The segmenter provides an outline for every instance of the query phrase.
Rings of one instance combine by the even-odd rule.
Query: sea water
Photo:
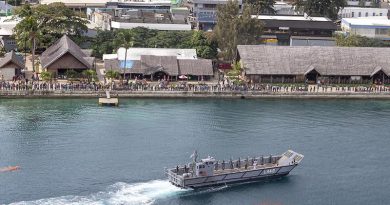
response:
[[[268,205],[291,204],[390,204],[390,195],[388,189],[390,182],[390,101],[356,100],[271,100],[183,99],[120,99],[120,107],[98,107],[96,99],[16,99],[12,100],[0,100],[0,167],[21,166],[19,171],[0,173],[0,204],[207,204],[255,204]],[[267,182],[229,185],[197,190],[184,190],[169,184],[164,174],[164,168],[189,163],[189,157],[196,148],[201,158],[210,155],[222,160],[282,153],[289,148],[305,155],[304,160],[288,177]]]

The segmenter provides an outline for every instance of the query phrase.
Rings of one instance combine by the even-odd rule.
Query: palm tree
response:
[[[30,49],[32,53],[32,63],[33,71],[35,71],[35,53],[38,41],[43,38],[43,36],[39,28],[39,24],[38,23],[37,18],[34,14],[32,9],[29,4],[26,4],[19,10],[17,12],[18,15],[24,19],[18,23],[14,29],[15,33],[15,37],[18,43],[19,48],[25,46],[19,44],[25,44],[25,42],[28,42],[30,46]]]
[[[128,49],[134,45],[134,38],[133,33],[129,30],[123,30],[117,34],[115,42],[117,46],[122,47],[123,47],[126,49],[125,52],[125,60],[123,68],[123,72],[124,76],[123,78],[125,78],[125,71],[127,63],[127,53]]]
[[[88,70],[84,70],[82,73],[83,77],[87,79],[88,80],[88,84],[89,83],[93,80],[97,78],[97,74],[95,70],[89,69]]]

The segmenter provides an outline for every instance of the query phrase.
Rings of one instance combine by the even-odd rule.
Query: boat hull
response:
[[[229,184],[233,184],[249,182],[262,182],[277,179],[281,178],[288,175],[290,173],[283,173],[285,174],[280,174],[276,175],[259,177],[255,178],[241,179],[225,181],[216,182],[212,183],[204,184],[190,185],[183,188],[199,189],[216,186],[226,185]]]
[[[226,173],[212,176],[204,177],[188,178],[184,178],[173,180],[170,179],[171,183],[178,187],[185,188],[190,188],[194,189],[213,186],[218,186],[220,185],[236,183],[252,181],[266,181],[272,179],[279,178],[287,175],[298,165],[291,165],[287,166],[265,169],[253,170],[248,170],[240,172]]]

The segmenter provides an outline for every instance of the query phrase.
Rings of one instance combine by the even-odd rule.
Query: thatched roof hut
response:
[[[315,69],[320,75],[347,76],[371,76],[377,72],[382,71],[390,76],[390,58],[387,57],[390,52],[390,48],[382,48],[338,47],[300,46],[296,47],[278,46],[250,45],[238,45],[238,52],[242,65],[245,69],[245,73],[250,75],[254,74],[265,75],[304,75]]]
[[[40,58],[41,63],[42,67],[49,70],[70,69],[90,69],[94,68],[94,62],[95,58],[90,56],[90,52],[85,52],[74,42],[66,35],[65,35],[57,41],[51,46],[43,52]]]

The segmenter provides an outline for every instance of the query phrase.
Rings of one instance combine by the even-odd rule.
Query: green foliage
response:
[[[337,46],[348,47],[390,47],[390,43],[382,41],[378,39],[365,37],[364,36],[354,35],[347,36],[341,35],[336,35],[336,42]]]
[[[65,75],[67,79],[71,81],[75,80],[75,79],[80,77],[80,74],[74,70],[72,69],[70,69],[66,71]]]
[[[6,51],[4,47],[0,44],[0,57],[4,57],[4,56],[6,53]]]
[[[40,76],[42,80],[47,82],[51,81],[53,77],[52,73],[47,71],[44,71],[40,73]]]
[[[95,70],[89,69],[88,70],[84,70],[82,73],[82,77],[88,80],[88,82],[97,81],[97,74]]]
[[[212,59],[217,57],[217,43],[212,38],[207,36],[204,32],[198,31],[162,31],[152,30],[140,27],[132,29],[127,30],[105,31],[100,31],[97,36],[92,45],[93,51],[93,55],[96,57],[102,57],[103,54],[115,52],[120,47],[134,47],[157,48],[193,48],[197,49],[198,57]]]
[[[27,41],[30,50],[34,50],[31,41],[35,40],[37,45],[41,48],[46,48],[51,45],[63,35],[66,34],[72,36],[81,36],[81,34],[87,31],[87,20],[83,19],[75,12],[71,9],[67,8],[63,3],[54,3],[47,5],[39,5],[32,8],[28,3],[15,10],[15,14],[23,19],[23,20],[18,23],[14,30],[17,43],[20,49],[24,49],[25,43]]]
[[[241,63],[237,61],[232,64],[232,68],[227,74],[227,78],[234,83],[234,84],[239,85],[243,84],[244,82],[241,77],[242,72]]]
[[[347,1],[345,0],[294,0],[294,7],[295,5],[297,10],[301,10],[311,16],[325,16],[332,19],[337,19],[338,15],[338,12],[347,5]]]
[[[371,0],[371,7],[378,8],[380,7],[380,0]]]
[[[250,5],[246,4],[244,5],[243,14],[241,15],[239,10],[239,6],[237,0],[229,0],[227,4],[219,6],[217,11],[217,15],[218,21],[215,30],[214,29],[216,39],[217,39],[219,47],[225,60],[233,60],[236,55],[236,49],[237,45],[242,44],[246,45],[251,44],[256,44],[260,37],[263,31],[263,24],[260,20],[251,18],[252,9]]]
[[[366,0],[359,0],[358,5],[360,7],[365,7],[365,4]]]
[[[92,55],[99,58],[102,58],[103,54],[108,54],[113,53],[116,47],[114,46],[113,42],[115,38],[115,32],[111,31],[98,31],[98,33],[96,37],[93,41],[92,44],[93,53]]]
[[[244,0],[244,3],[252,6],[252,14],[260,15],[261,14],[275,14],[276,12],[274,8],[275,0]]]
[[[120,75],[121,74],[117,71],[112,70],[108,70],[107,72],[106,70],[105,76],[106,78],[111,79],[118,79]]]
[[[7,0],[7,2],[9,5],[16,6],[20,6],[22,1],[23,0]]]

